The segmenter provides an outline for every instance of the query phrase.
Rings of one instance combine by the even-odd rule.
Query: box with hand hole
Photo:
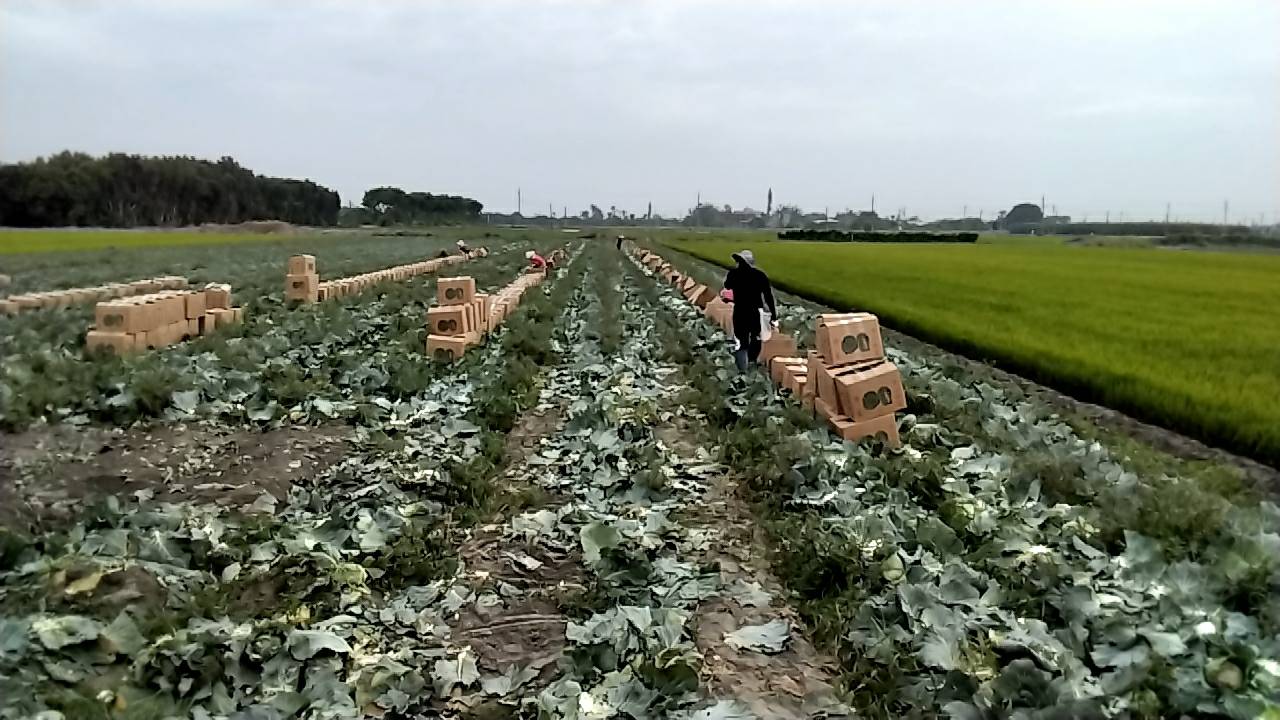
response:
[[[427,314],[428,322],[428,333],[443,336],[459,336],[469,331],[468,314],[470,305],[441,305],[428,308]]]
[[[880,360],[884,358],[884,349],[877,316],[867,313],[836,314],[820,315],[816,330],[815,342],[816,349],[827,362],[834,365],[841,365],[849,363]]]
[[[437,302],[441,305],[464,305],[469,303],[473,300],[476,293],[476,284],[474,278],[467,276],[448,278],[439,278],[437,285]]]
[[[836,392],[840,400],[839,411],[858,422],[896,412],[906,407],[906,399],[899,371],[892,363],[883,362],[835,374]]]

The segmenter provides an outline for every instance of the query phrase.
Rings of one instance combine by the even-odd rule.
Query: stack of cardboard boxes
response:
[[[150,279],[80,288],[15,295],[0,299],[0,314],[11,315],[33,309],[68,307],[72,305],[140,295],[166,290],[182,289],[188,286],[187,278],[178,276],[163,276]]]
[[[899,369],[886,360],[878,320],[871,313],[820,314],[816,331],[815,349],[800,357],[793,337],[776,331],[763,343],[759,360],[766,365],[775,384],[786,388],[831,425],[834,431],[850,442],[870,438],[892,447],[900,446],[896,413],[907,406]],[[732,335],[732,306],[702,285],[680,273],[658,255],[642,250],[636,254],[643,265],[679,288],[689,301],[700,306],[707,317]]]
[[[320,281],[314,256],[308,255],[297,255],[290,257],[285,282],[285,292],[286,300],[299,303],[312,303],[333,298],[355,295],[378,283],[389,281],[402,281],[416,276],[433,273],[444,267],[467,261],[468,259],[487,257],[489,252],[482,247],[466,255],[452,255],[329,281]]]
[[[319,298],[320,282],[314,255],[292,255],[288,260],[287,271],[285,283],[285,296],[288,301],[304,303],[315,303]]]
[[[906,407],[906,398],[899,370],[886,360],[877,316],[868,313],[820,314],[816,330],[815,347],[803,361],[807,379],[806,393],[800,395],[807,404],[811,401],[817,414],[829,422],[838,434],[850,441],[871,438],[892,447],[900,445],[895,412]]]
[[[487,330],[487,315],[484,307],[488,300],[487,296],[478,297],[473,277],[440,278],[437,284],[437,305],[428,309],[427,316],[428,331],[427,352],[431,357],[444,360],[454,360],[461,357],[469,347],[479,344],[481,337]]]
[[[427,354],[433,359],[451,361],[461,358],[468,348],[480,344],[486,334],[496,329],[515,308],[526,291],[543,283],[546,277],[545,272],[523,273],[511,283],[492,295],[476,292],[475,280],[470,277],[440,278],[437,285],[437,305],[428,309],[428,334],[426,346]]]
[[[95,324],[86,334],[86,346],[89,350],[102,349],[117,354],[124,354],[167,346],[190,338],[211,333],[214,329],[241,322],[243,318],[243,308],[231,307],[230,285],[212,284],[201,290],[172,290],[100,302],[95,306]]]

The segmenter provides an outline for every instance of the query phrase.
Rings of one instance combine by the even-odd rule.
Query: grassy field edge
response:
[[[875,310],[886,326],[956,353],[994,365],[1070,395],[1082,401],[1100,404],[1147,422],[1180,432],[1212,445],[1280,468],[1280,438],[1264,435],[1250,441],[1236,433],[1234,427],[1213,421],[1208,417],[1153,408],[1129,391],[1133,379],[1122,375],[1094,374],[1084,377],[1066,372],[1059,372],[991,343],[982,342],[920,323],[895,314],[891,308],[879,307]],[[773,284],[781,290],[838,309],[847,306],[835,294],[777,277],[771,277]],[[671,249],[722,267],[730,266],[727,255],[685,243],[663,239],[662,244]]]

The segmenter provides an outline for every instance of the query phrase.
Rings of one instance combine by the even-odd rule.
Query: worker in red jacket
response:
[[[533,250],[526,251],[525,257],[529,262],[529,269],[535,271],[544,271],[547,267],[548,263],[545,259]]]

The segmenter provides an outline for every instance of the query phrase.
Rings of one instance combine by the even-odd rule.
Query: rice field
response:
[[[1276,465],[1280,462],[1280,256],[1139,249],[999,244],[912,246],[772,242],[741,234],[737,240],[676,238],[668,241],[673,247],[719,264],[729,264],[732,251],[749,247],[777,286],[828,305],[876,312],[886,325],[1014,371],[1070,393]]]

